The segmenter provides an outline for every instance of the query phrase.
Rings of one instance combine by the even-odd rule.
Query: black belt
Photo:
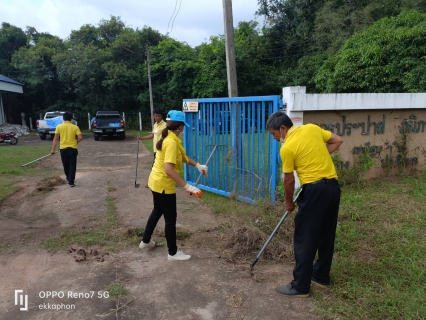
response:
[[[305,184],[302,186],[307,186],[321,183],[325,183],[330,182],[337,181],[335,178],[329,179],[322,178],[324,179],[320,179],[320,180]]]

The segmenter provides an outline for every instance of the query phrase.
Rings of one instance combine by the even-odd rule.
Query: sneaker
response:
[[[70,184],[70,187],[75,187],[75,184]]]
[[[189,260],[191,259],[191,255],[188,255],[186,254],[182,251],[177,251],[175,255],[168,255],[168,260],[172,260],[179,261]]]
[[[293,288],[291,283],[287,284],[289,285],[284,286],[280,286],[275,288],[275,291],[280,294],[291,297],[294,297],[305,298],[309,296],[309,293],[305,294],[299,292],[294,288]]]
[[[321,282],[317,280],[313,277],[311,277],[311,283],[322,289],[327,287],[330,283]]]
[[[140,243],[139,247],[140,249],[144,249],[153,248],[155,246],[155,242],[151,240],[148,244],[147,244],[142,241]]]

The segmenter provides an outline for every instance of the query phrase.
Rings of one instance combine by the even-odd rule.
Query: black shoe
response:
[[[145,185],[145,188],[149,188],[149,186],[147,185]]]
[[[280,294],[293,297],[305,298],[309,296],[309,293],[304,294],[299,292],[294,288],[293,288],[291,283],[287,284],[289,285],[284,286],[280,286],[275,288],[275,291]]]
[[[311,283],[312,283],[318,287],[321,288],[325,288],[331,283],[329,282],[327,283],[318,281],[318,280],[313,277],[311,277]]]

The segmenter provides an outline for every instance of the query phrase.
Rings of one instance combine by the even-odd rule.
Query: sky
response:
[[[78,30],[82,26],[86,24],[97,26],[102,19],[109,19],[111,15],[120,17],[127,26],[136,29],[148,26],[165,35],[168,31],[170,37],[178,41],[185,42],[194,47],[204,42],[208,42],[210,37],[224,34],[223,11],[222,0],[0,0],[0,22],[5,22],[20,28],[25,31],[26,26],[32,26],[39,32],[46,32],[64,39],[68,38],[72,30]],[[255,13],[258,8],[258,0],[232,0],[234,26],[237,26],[239,21],[245,21],[256,20],[260,26],[263,22],[263,17],[256,17]]]

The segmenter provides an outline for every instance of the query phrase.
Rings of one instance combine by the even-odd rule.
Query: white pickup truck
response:
[[[65,112],[66,111],[54,111],[52,112],[46,112],[44,119],[36,121],[37,129],[38,132],[41,140],[45,140],[48,135],[53,139],[55,133],[56,127],[56,125],[50,125],[49,126],[45,119],[52,119],[58,117],[62,117]],[[71,122],[76,125],[77,125],[77,121],[73,119]]]

